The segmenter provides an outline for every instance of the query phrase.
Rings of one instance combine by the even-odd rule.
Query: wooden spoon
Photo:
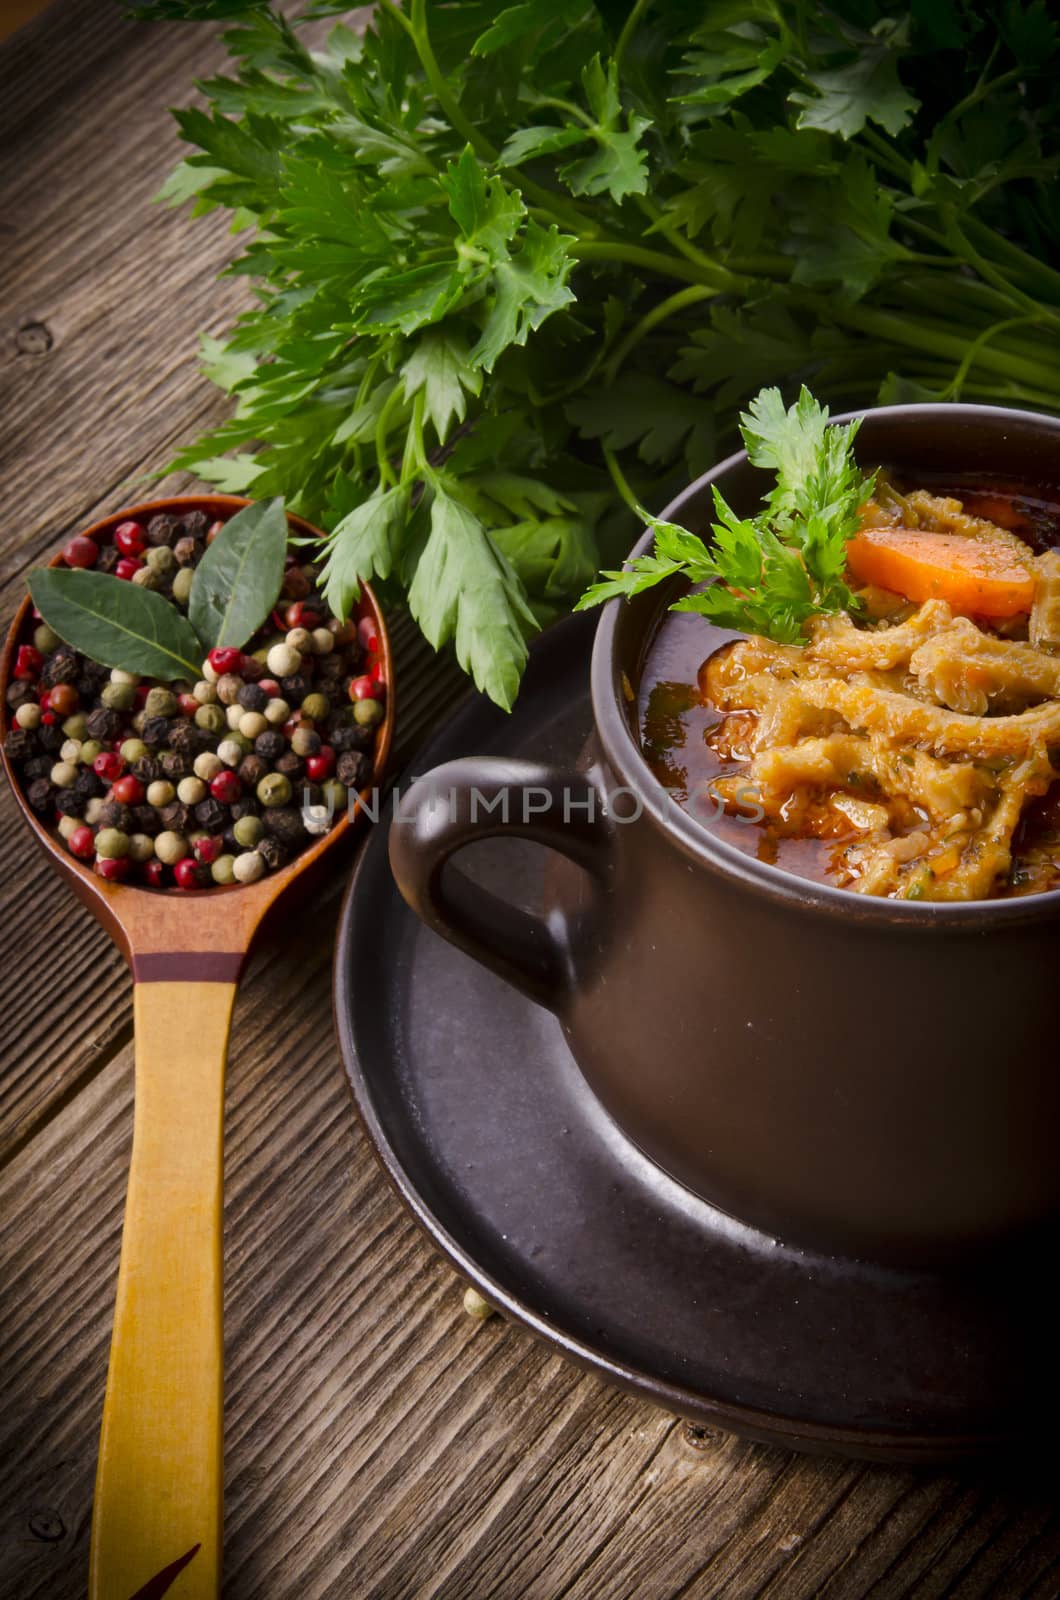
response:
[[[116,942],[132,969],[135,1034],[134,1133],[94,1501],[90,1571],[90,1600],[149,1600],[179,1581],[180,1600],[212,1600],[219,1593],[222,1538],[222,1143],[225,1058],[235,990],[252,941],[265,916],[339,847],[350,827],[349,815],[290,863],[253,884],[194,891],[158,891],[105,881],[72,856],[31,811],[5,754],[2,761],[18,805],[53,864]],[[211,516],[230,516],[249,502],[231,495],[203,495],[139,504],[87,528],[90,538],[107,537],[120,521],[201,508]],[[383,771],[392,739],[394,707],[389,639],[375,596],[365,586],[360,613],[374,620],[389,698],[375,744],[375,780]],[[32,606],[26,598],[9,633],[0,665],[0,741],[8,725],[6,694],[17,646],[26,639]],[[289,523],[300,535],[322,536],[293,515]]]

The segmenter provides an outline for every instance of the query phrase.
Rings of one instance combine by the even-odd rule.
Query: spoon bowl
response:
[[[256,933],[285,896],[288,907],[347,839],[368,792],[363,790],[341,819],[287,864],[254,883],[196,890],[158,889],[104,880],[69,853],[30,808],[6,753],[0,756],[18,806],[50,861],[115,942],[131,968],[134,985],[135,1059],[134,1134],[94,1504],[89,1589],[91,1600],[135,1600],[138,1595],[160,1594],[180,1575],[184,1600],[214,1600],[219,1592],[222,1536],[222,1220],[224,1067],[235,990]],[[107,539],[122,520],[201,509],[211,517],[230,516],[250,503],[239,496],[208,494],[155,500],[126,508],[84,530],[93,540]],[[378,781],[389,755],[395,719],[389,635],[373,593],[364,585],[359,616],[373,620],[387,689],[386,714],[376,733],[372,781]],[[0,658],[0,751],[10,723],[6,698],[16,651],[32,623],[28,596],[16,614]],[[313,526],[289,514],[289,525],[299,536],[323,537]]]

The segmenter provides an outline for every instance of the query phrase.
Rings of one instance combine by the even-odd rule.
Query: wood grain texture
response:
[[[229,1600],[881,1600],[1004,1600],[1060,1594],[1060,1527],[1051,1469],[1032,1462],[964,1476],[926,1475],[792,1456],[686,1426],[581,1374],[499,1318],[477,1325],[461,1312],[461,1286],[416,1231],[377,1172],[352,1113],[331,1030],[329,962],[341,874],[262,943],[236,1004],[226,1120],[226,1591]],[[0,528],[0,601],[11,615],[27,568],[68,532],[144,492],[135,480],[223,406],[193,368],[196,330],[222,327],[242,291],[213,279],[230,246],[220,221],[190,222],[148,204],[177,147],[164,110],[220,60],[209,28],[131,26],[108,0],[63,0],[0,50],[0,408],[0,462],[7,514]],[[78,1600],[85,1594],[90,1507],[131,1131],[130,983],[117,954],[36,853],[6,793],[0,802],[0,917],[8,940],[0,980],[6,1042],[0,1093],[0,1549],[0,1600]],[[407,619],[398,618],[399,758],[407,757],[459,693],[452,669],[425,656]]]

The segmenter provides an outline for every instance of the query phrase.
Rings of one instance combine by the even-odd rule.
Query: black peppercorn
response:
[[[171,545],[176,535],[178,520],[171,515],[162,513],[152,517],[147,524],[146,530],[148,542],[153,545]]]
[[[153,748],[157,748],[167,743],[169,737],[170,721],[164,717],[146,717],[141,728],[140,736],[144,743]]]
[[[99,820],[102,827],[118,829],[125,833],[133,832],[133,817],[131,808],[117,801],[111,800],[104,803],[100,812]]]
[[[371,774],[372,764],[370,759],[365,753],[350,751],[339,756],[336,769],[336,777],[346,788],[358,790],[365,786]]]
[[[162,822],[159,813],[153,806],[144,804],[133,808],[133,819],[135,831],[153,837],[162,831]]]
[[[245,756],[236,769],[239,777],[243,784],[249,788],[254,789],[270,768],[268,764],[260,755],[253,753]]]
[[[177,720],[170,728],[169,743],[172,750],[190,762],[202,751],[209,742],[208,736],[190,720]]]
[[[51,809],[56,791],[55,787],[46,777],[39,777],[29,784],[26,796],[31,809],[40,814],[45,814]]]
[[[66,737],[59,724],[42,724],[37,731],[38,741],[42,750],[47,753],[58,753]]]
[[[131,769],[134,776],[145,786],[157,780],[162,774],[161,761],[156,757],[148,755],[140,758],[133,762]]]
[[[289,751],[274,762],[274,770],[286,777],[294,784],[303,774],[305,770],[305,763],[295,752]]]
[[[80,659],[75,652],[66,647],[61,647],[45,661],[40,674],[41,687],[50,688],[62,684],[74,684],[81,673],[82,667]]]
[[[370,748],[374,739],[374,731],[370,728],[359,725],[354,722],[344,720],[332,726],[326,742],[339,754],[351,751],[366,750]]]
[[[76,816],[80,814],[83,808],[83,802],[76,794],[73,788],[60,789],[55,798],[55,809],[61,816]]]
[[[260,815],[261,808],[252,796],[245,795],[230,805],[229,810],[234,822],[247,815]]]
[[[35,698],[35,689],[33,684],[26,680],[14,679],[9,684],[6,691],[6,697],[7,703],[13,710],[24,704]]]
[[[33,730],[15,726],[8,733],[4,742],[4,750],[11,761],[21,764],[29,760],[38,750],[38,741]]]
[[[203,539],[210,523],[210,519],[206,513],[200,509],[185,512],[180,520],[179,525],[182,535],[196,539]]]
[[[112,741],[118,737],[122,727],[122,715],[105,707],[97,707],[86,716],[86,729],[90,738],[104,743]]]
[[[269,729],[259,735],[254,741],[254,752],[267,762],[272,762],[282,755],[286,747],[286,742],[281,732],[277,729]]]
[[[310,691],[310,681],[308,676],[304,671],[281,679],[281,687],[283,696],[291,707],[297,707]]]
[[[194,566],[198,561],[203,553],[203,546],[200,541],[193,537],[185,534],[176,540],[173,549],[177,562],[182,566]]]
[[[267,834],[258,843],[256,847],[258,853],[262,856],[270,870],[275,870],[286,863],[288,856],[288,852],[283,843],[275,836]]]
[[[186,832],[189,823],[190,813],[190,808],[182,802],[174,801],[162,808],[159,813],[164,829],[182,834]]]
[[[245,683],[239,691],[237,697],[239,705],[245,709],[254,712],[262,712],[270,699],[267,693],[258,683]]]
[[[95,569],[107,573],[112,573],[121,557],[121,551],[113,544],[106,544],[100,547],[99,555],[95,564]]]
[[[24,779],[28,783],[39,778],[48,776],[54,763],[54,759],[52,755],[33,756],[25,764],[23,770]]]
[[[171,782],[175,784],[182,778],[189,775],[192,770],[192,763],[183,755],[176,751],[169,750],[162,753],[159,759],[162,775]]]
[[[263,819],[266,831],[270,835],[278,839],[282,844],[293,847],[298,845],[303,839],[305,835],[304,825],[300,811],[293,807],[266,808]]]
[[[199,826],[212,833],[220,831],[228,818],[228,812],[225,806],[210,795],[194,806],[194,813],[195,819]]]
[[[101,795],[105,792],[106,786],[103,780],[89,767],[82,767],[79,771],[73,786],[73,792],[84,802]]]

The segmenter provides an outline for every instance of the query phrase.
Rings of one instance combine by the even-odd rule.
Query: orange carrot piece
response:
[[[1035,573],[1031,567],[1020,562],[1010,549],[982,540],[955,535],[896,527],[869,527],[860,532],[847,546],[847,566],[855,582],[896,592],[917,603],[936,598],[947,601],[957,614],[1001,619],[1029,612],[1034,601]]]

